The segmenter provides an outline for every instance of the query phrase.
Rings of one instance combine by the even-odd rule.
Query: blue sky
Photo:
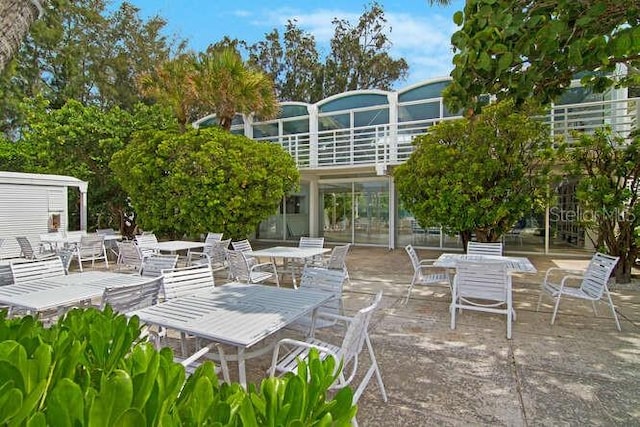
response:
[[[264,35],[275,28],[282,34],[288,19],[296,19],[300,28],[314,35],[319,48],[325,52],[333,33],[332,18],[347,19],[353,26],[370,3],[364,0],[345,0],[336,2],[308,0],[267,2],[263,1],[169,0],[128,0],[139,9],[142,18],[159,15],[167,21],[167,33],[189,41],[189,45],[193,50],[202,51],[210,44],[220,40],[225,36],[244,40],[251,44],[264,39]],[[391,56],[404,57],[409,63],[409,75],[406,81],[397,83],[398,88],[425,80],[449,75],[451,68],[452,51],[450,41],[451,36],[457,28],[452,20],[453,14],[464,7],[464,0],[453,0],[450,7],[430,5],[427,0],[379,0],[378,4],[383,8],[388,25],[391,29],[390,38],[392,43]]]

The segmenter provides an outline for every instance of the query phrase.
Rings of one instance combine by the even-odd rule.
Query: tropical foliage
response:
[[[446,100],[452,111],[468,108],[477,109],[480,95],[492,94],[500,98],[513,98],[518,106],[531,97],[544,104],[554,100],[570,85],[572,79],[582,77],[583,84],[593,87],[598,93],[615,84],[628,86],[639,83],[638,65],[640,58],[640,5],[637,1],[625,2],[602,0],[575,1],[571,0],[545,1],[511,0],[467,0],[463,11],[455,13],[454,20],[461,27],[452,37],[454,56],[453,84],[446,90]],[[614,72],[618,63],[629,67],[630,75],[618,82]]]
[[[126,234],[134,231],[129,227],[131,212],[126,193],[114,178],[109,165],[112,155],[126,145],[135,131],[147,129],[177,129],[177,125],[170,113],[156,106],[152,108],[139,103],[131,112],[115,107],[105,111],[95,106],[84,106],[72,99],[59,109],[50,109],[47,102],[40,97],[22,105],[25,118],[29,125],[22,128],[22,138],[18,141],[0,140],[0,170],[70,175],[89,182],[88,201],[88,228],[115,228]]]
[[[196,237],[211,230],[217,230],[232,238],[243,238],[252,234],[259,222],[266,219],[276,211],[286,193],[298,185],[299,173],[291,156],[278,145],[270,143],[260,143],[215,127],[201,130],[193,129],[182,134],[174,131],[149,131],[136,134],[129,145],[114,155],[111,164],[116,178],[128,194],[137,214],[137,221],[143,228],[152,229],[157,233],[172,236],[187,236]]]
[[[153,69],[157,63],[168,58],[172,49],[181,50],[181,44],[171,42],[162,34],[166,23],[156,16],[144,21],[138,15],[138,10],[127,2],[122,2],[118,8],[110,8],[107,0],[47,0],[44,14],[32,24],[30,32],[0,77],[0,129],[13,140],[18,136],[24,121],[20,106],[23,99],[43,96],[49,103],[49,108],[55,109],[60,108],[69,100],[106,109],[115,106],[129,110],[141,99],[136,85],[136,75]]]
[[[255,114],[263,120],[274,118],[279,110],[272,81],[262,72],[252,68],[245,63],[236,49],[231,46],[212,46],[204,53],[197,55],[191,53],[182,55],[157,65],[153,71],[141,74],[137,79],[142,94],[163,105],[170,107],[174,112],[183,131],[187,128],[188,124],[207,114],[215,114],[219,125],[228,131],[236,114]]]
[[[408,70],[408,64],[403,58],[393,59],[389,53],[391,45],[389,28],[382,7],[376,2],[372,2],[364,11],[355,25],[346,20],[335,18],[332,22],[335,32],[330,42],[330,50],[324,58],[319,53],[314,36],[301,30],[295,20],[289,20],[281,37],[277,29],[267,34],[264,40],[248,47],[249,62],[256,65],[271,77],[275,83],[278,99],[313,103],[330,96],[350,90],[365,89],[389,90],[397,81],[405,78]]]
[[[640,225],[640,157],[640,136],[636,133],[629,142],[615,136],[607,129],[600,129],[591,135],[581,133],[576,135],[577,140],[567,152],[569,161],[566,170],[574,177],[579,179],[576,194],[582,210],[578,218],[581,224],[595,231],[597,236],[594,245],[597,249],[615,256],[621,256],[615,271],[617,283],[628,283],[631,278],[631,270],[638,256],[638,233]]]
[[[250,383],[246,390],[236,383],[219,383],[212,362],[206,361],[187,378],[184,367],[173,360],[173,352],[167,347],[158,351],[148,342],[140,338],[141,327],[137,317],[128,318],[115,313],[108,306],[105,311],[73,309],[48,329],[30,316],[6,320],[6,312],[0,312],[0,421],[1,425],[56,426],[145,426],[214,425],[227,426],[250,425],[349,425],[356,412],[351,389],[345,387],[332,398],[327,398],[327,390],[337,377],[336,362],[331,357],[322,362],[315,351],[310,355],[309,364],[302,364],[297,374],[264,379],[258,387]]]
[[[515,111],[513,102],[504,101],[485,108],[481,114],[473,117],[442,122],[430,128],[428,133],[417,137],[414,141],[415,149],[407,162],[397,167],[393,173],[401,199],[422,226],[442,226],[447,234],[461,234],[464,246],[474,232],[479,241],[496,241],[526,214],[543,206],[546,189],[546,183],[553,156],[548,128],[543,124],[531,118],[529,114]]]

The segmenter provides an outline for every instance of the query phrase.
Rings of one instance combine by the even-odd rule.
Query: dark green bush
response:
[[[170,347],[157,351],[152,344],[140,338],[140,326],[137,317],[129,319],[108,309],[101,311],[91,308],[71,310],[49,329],[31,316],[7,320],[5,312],[0,312],[0,424],[12,426],[190,426],[263,426],[349,425],[357,409],[352,403],[352,389],[346,388],[327,399],[327,390],[335,378],[335,361],[331,358],[321,362],[316,352],[302,366],[298,374],[288,374],[280,378],[266,378],[257,386],[250,383],[246,390],[237,383],[219,383],[212,361],[205,362],[190,376],[186,376],[184,368],[173,360],[173,353]]]

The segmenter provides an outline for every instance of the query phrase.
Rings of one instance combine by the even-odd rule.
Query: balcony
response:
[[[313,133],[302,133],[261,138],[256,139],[280,144],[294,159],[300,170],[320,170],[341,167],[369,168],[374,167],[378,171],[384,171],[387,167],[405,162],[413,151],[412,141],[417,136],[425,133],[432,126],[440,121],[454,119],[459,117],[441,118],[401,122],[381,125],[324,130]],[[609,126],[617,134],[626,139],[630,137],[631,131],[637,128],[640,115],[640,97],[622,100],[558,105],[551,108],[549,114],[539,118],[550,126],[551,135],[555,137],[559,136],[570,142],[573,140],[572,131],[579,131],[591,133],[602,126]]]

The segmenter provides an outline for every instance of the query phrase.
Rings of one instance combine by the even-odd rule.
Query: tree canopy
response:
[[[144,20],[138,16],[138,9],[125,1],[116,9],[110,11],[107,0],[47,0],[44,14],[32,24],[30,31],[17,52],[0,75],[0,130],[10,137],[15,138],[23,123],[20,105],[23,99],[42,96],[49,101],[49,108],[59,109],[69,100],[75,100],[85,105],[93,105],[102,108],[118,107],[131,110],[140,99],[135,79],[138,74],[151,70],[156,63],[170,57],[172,50],[180,51],[183,46],[180,42],[168,40],[162,33],[166,22],[157,16]]]
[[[126,191],[137,214],[137,221],[144,229],[151,229],[160,234],[179,237],[186,236],[197,237],[202,233],[215,230],[235,239],[244,238],[250,235],[261,221],[266,219],[276,211],[286,193],[298,185],[299,173],[291,156],[276,144],[262,143],[214,127],[205,129],[192,129],[182,134],[174,131],[151,131],[138,133],[127,147],[113,155],[111,166],[118,181]]]
[[[0,140],[0,170],[33,172],[70,175],[89,182],[88,202],[89,212],[89,228],[113,227],[126,233],[125,222],[131,213],[126,194],[114,178],[109,167],[111,156],[126,145],[134,131],[145,129],[156,129],[177,128],[177,124],[170,114],[157,107],[150,107],[139,104],[131,112],[115,107],[105,111],[95,106],[85,106],[72,99],[59,109],[49,109],[47,101],[38,97],[24,106],[25,116],[30,126],[22,128],[22,138],[18,141]]]
[[[581,225],[596,230],[597,236],[594,245],[596,249],[620,257],[615,271],[616,281],[620,283],[628,283],[631,278],[631,270],[638,256],[637,230],[640,225],[640,145],[640,135],[636,134],[626,141],[622,138],[614,136],[609,129],[597,129],[593,135],[582,133],[577,136],[577,141],[571,145],[571,149],[567,150],[568,160],[566,167],[567,172],[578,180],[576,195],[582,210],[578,218]]]
[[[513,98],[518,106],[530,97],[544,104],[556,99],[571,84],[571,80],[582,77],[583,83],[600,92],[615,84],[625,85],[638,84],[640,78],[637,66],[640,59],[640,5],[639,1],[585,0],[581,1],[569,0],[543,1],[519,0],[467,0],[464,9],[454,14],[454,22],[462,27],[451,36],[454,52],[452,77],[454,82],[446,89],[445,100],[452,111],[469,108],[477,109],[481,94],[495,95],[499,98]],[[628,66],[631,75],[619,80],[614,74],[617,64]]]
[[[403,58],[395,59],[388,53],[391,46],[390,31],[382,7],[374,1],[366,8],[355,25],[345,19],[333,19],[334,34],[330,42],[330,50],[324,58],[320,55],[314,36],[300,29],[295,20],[289,20],[282,37],[276,28],[266,35],[265,40],[247,47],[249,54],[249,62],[269,74],[275,83],[278,99],[284,101],[316,102],[327,97],[350,90],[367,89],[389,90],[396,81],[406,78],[409,64]]]
[[[406,163],[398,166],[393,172],[401,200],[422,226],[442,226],[447,234],[462,234],[464,247],[473,232],[479,241],[496,241],[526,214],[542,206],[546,192],[546,183],[553,156],[549,131],[543,123],[530,118],[528,114],[516,112],[512,101],[504,101],[485,108],[482,113],[472,118],[459,119],[441,122],[430,128],[428,133],[416,137],[414,141],[415,149]]]

